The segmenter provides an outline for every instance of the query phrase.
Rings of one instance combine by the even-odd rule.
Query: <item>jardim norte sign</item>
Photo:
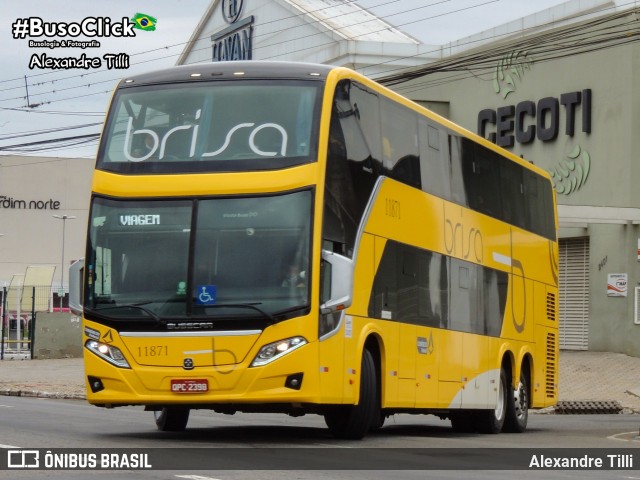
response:
[[[18,199],[4,195],[0,195],[0,209],[13,209],[46,210],[60,210],[60,201],[52,199],[46,200],[28,200]]]

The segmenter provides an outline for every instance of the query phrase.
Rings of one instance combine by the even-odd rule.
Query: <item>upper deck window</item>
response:
[[[97,168],[120,173],[161,173],[266,170],[284,168],[315,160],[321,82],[283,81],[248,81],[166,85],[126,88],[118,91],[113,102],[100,148]]]

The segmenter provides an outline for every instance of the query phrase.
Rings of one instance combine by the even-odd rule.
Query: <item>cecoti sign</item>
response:
[[[513,147],[515,142],[522,144],[528,144],[537,139],[543,142],[550,142],[557,138],[561,128],[561,111],[563,114],[565,135],[573,137],[575,133],[578,118],[582,132],[591,134],[591,118],[592,96],[591,88],[580,91],[576,91],[562,94],[559,98],[553,97],[545,97],[536,102],[530,101],[523,101],[515,105],[504,106],[496,109],[483,109],[478,113],[477,124],[477,131],[479,135],[504,148]]]

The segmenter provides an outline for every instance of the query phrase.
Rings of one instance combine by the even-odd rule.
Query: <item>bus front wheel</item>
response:
[[[376,391],[378,386],[375,364],[373,358],[369,350],[364,350],[362,358],[359,401],[358,405],[338,406],[324,414],[325,421],[331,433],[337,438],[352,439],[362,439],[375,423],[380,422],[379,417],[381,416],[380,405],[377,400],[379,396]]]
[[[159,431],[175,432],[184,431],[188,422],[190,412],[190,408],[178,407],[165,407],[160,410],[154,411],[155,423]]]

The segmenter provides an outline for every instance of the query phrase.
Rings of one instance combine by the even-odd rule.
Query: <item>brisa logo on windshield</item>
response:
[[[167,145],[177,141],[171,137],[178,132],[192,129],[190,148],[188,158],[194,158],[198,138],[199,124],[189,125],[180,125],[172,128],[161,137],[153,129],[133,129],[133,117],[129,117],[123,147],[123,153],[126,159],[132,162],[141,162],[150,158],[158,152],[158,160],[165,158]],[[215,157],[226,151],[232,142],[232,138],[240,129],[252,129],[248,137],[248,149],[257,156],[274,157],[278,155],[285,156],[286,154],[289,135],[284,127],[276,123],[268,122],[258,125],[251,123],[241,123],[234,126],[226,133],[224,143],[215,151],[202,153],[201,157]],[[279,150],[263,150],[256,143],[256,136],[264,130],[275,130],[281,137]],[[137,135],[144,135],[147,150],[146,154],[133,151],[133,138]],[[194,119],[199,120],[201,115],[201,109],[197,109]]]
[[[119,217],[120,225],[125,226],[136,226],[157,225],[161,225],[161,220],[160,215],[156,214],[141,214],[139,215],[120,215]]]

